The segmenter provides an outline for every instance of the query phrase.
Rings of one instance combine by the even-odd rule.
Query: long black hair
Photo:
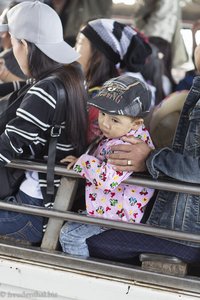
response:
[[[156,89],[156,93],[155,94],[156,98],[155,103],[156,105],[160,103],[163,99],[165,96],[163,86],[164,65],[164,63],[163,59],[159,56],[160,51],[159,50],[155,45],[151,44],[152,52],[152,53],[147,59],[146,63],[143,67],[141,71],[141,73],[144,77],[146,81],[153,85]]]
[[[75,148],[76,156],[80,156],[85,150],[87,145],[87,102],[87,92],[84,83],[84,76],[80,65],[77,61],[68,65],[64,65],[54,61],[48,57],[39,49],[32,43],[27,42],[29,50],[28,53],[28,58],[29,70],[31,77],[37,80],[47,77],[50,75],[55,75],[62,83],[66,93],[66,99],[67,103],[66,126],[70,142]]]
[[[117,69],[115,63],[110,60],[101,52],[96,48],[94,44],[90,42],[91,46],[91,55],[89,60],[88,63],[86,74],[85,74],[88,87],[89,88],[91,88],[97,86],[101,86],[103,83],[111,78],[119,76],[119,73]]]

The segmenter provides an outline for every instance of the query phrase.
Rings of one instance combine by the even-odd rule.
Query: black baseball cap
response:
[[[118,77],[106,81],[96,95],[90,99],[89,98],[88,104],[98,108],[99,109],[110,114],[130,116],[133,117],[145,117],[149,113],[151,104],[151,99],[152,95],[148,85],[139,79],[129,75],[124,74]]]

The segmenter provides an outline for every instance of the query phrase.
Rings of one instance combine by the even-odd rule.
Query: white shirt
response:
[[[137,72],[138,73],[132,72],[125,72],[125,74],[126,74],[133,77],[140,79],[142,81],[147,84],[150,90],[152,95],[151,102],[151,107],[152,109],[155,105],[155,99],[156,87],[150,84],[146,81],[141,73]]]
[[[40,187],[39,183],[38,172],[34,171],[26,171],[25,174],[25,179],[20,186],[20,190],[26,194],[32,197],[40,199],[44,199],[43,198]]]

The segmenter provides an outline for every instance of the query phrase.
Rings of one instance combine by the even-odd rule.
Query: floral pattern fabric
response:
[[[74,170],[86,179],[86,207],[88,215],[109,219],[130,222],[140,222],[144,212],[144,209],[154,192],[153,189],[123,183],[133,172],[121,172],[113,170],[113,165],[108,163],[107,158],[111,150],[111,146],[124,143],[121,139],[103,139],[96,150],[93,155],[83,154],[78,160],[74,166]],[[138,130],[132,130],[128,135],[132,135],[137,138],[141,139],[147,143],[152,148],[154,148],[149,133],[145,127],[141,126]]]

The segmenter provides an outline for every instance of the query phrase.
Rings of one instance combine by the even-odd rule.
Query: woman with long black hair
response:
[[[61,124],[61,131],[58,137],[56,147],[56,161],[58,162],[67,155],[79,155],[84,152],[86,145],[87,119],[86,104],[87,96],[84,85],[84,78],[79,63],[76,62],[79,56],[77,52],[63,40],[63,33],[61,21],[55,11],[47,5],[39,1],[24,1],[9,10],[7,14],[8,24],[1,24],[0,30],[10,32],[14,55],[23,72],[27,77],[32,79],[33,84],[24,88],[18,93],[23,98],[14,118],[6,125],[5,131],[0,135],[0,166],[3,167],[16,157],[22,157],[28,151],[31,156],[37,159],[42,159],[48,155],[48,146],[55,113],[58,105],[63,105],[59,117],[59,124]],[[35,216],[23,214],[16,212],[4,211],[0,211],[0,234],[31,242],[40,242],[42,238],[43,226],[43,218],[39,216]],[[52,206],[46,193],[47,183],[46,174],[41,174],[34,171],[25,171],[25,178],[21,184],[18,192],[7,199],[8,201],[39,206]],[[53,182],[55,189],[55,193],[61,178],[55,177]],[[59,97],[58,89],[62,90],[64,94],[64,105]],[[57,81],[61,87],[57,88]]]

